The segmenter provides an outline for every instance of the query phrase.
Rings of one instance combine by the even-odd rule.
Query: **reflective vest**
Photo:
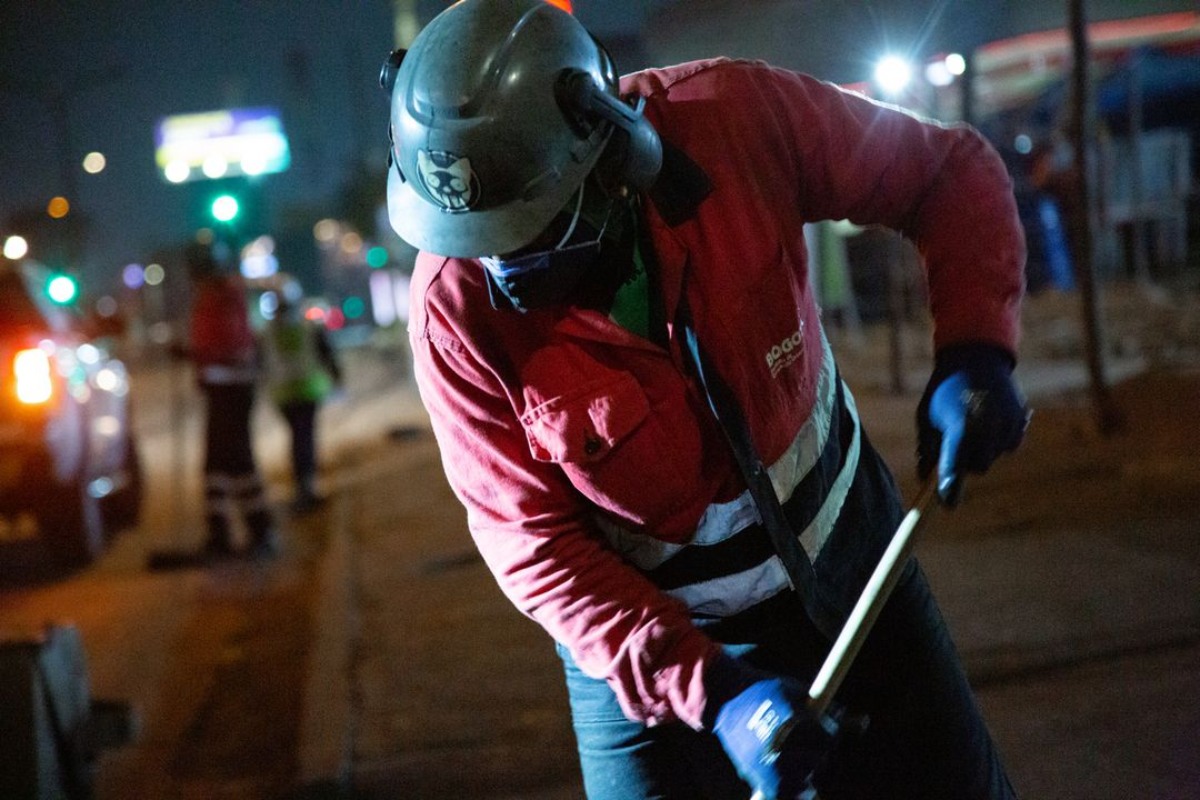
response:
[[[279,404],[322,400],[331,392],[333,384],[332,378],[322,362],[317,343],[317,332],[309,322],[281,317],[274,320],[269,324],[263,337],[269,389],[273,401]]]

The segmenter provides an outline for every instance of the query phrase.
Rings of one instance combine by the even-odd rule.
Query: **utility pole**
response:
[[[1080,289],[1088,371],[1094,411],[1098,428],[1102,435],[1112,435],[1124,427],[1124,417],[1110,393],[1105,372],[1103,332],[1101,328],[1093,243],[1094,213],[1091,188],[1092,173],[1091,162],[1095,125],[1089,69],[1090,62],[1085,0],[1068,0],[1069,23],[1073,56],[1070,133],[1074,152],[1074,167],[1072,175],[1074,201],[1069,206],[1077,272],[1076,278]]]

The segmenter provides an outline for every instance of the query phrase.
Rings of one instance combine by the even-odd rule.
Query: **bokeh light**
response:
[[[232,220],[237,216],[239,209],[239,205],[237,199],[231,195],[221,195],[214,200],[211,207],[212,214],[215,219],[221,222],[228,222]]]
[[[56,303],[63,304],[71,302],[76,296],[78,292],[78,286],[75,280],[69,276],[63,275],[57,275],[50,279],[46,287],[47,295]]]
[[[326,218],[315,223],[313,230],[314,237],[317,241],[328,244],[332,242],[337,238],[339,230],[339,225],[335,220]]]
[[[101,152],[94,151],[87,154],[82,163],[84,170],[90,174],[96,174],[104,170],[106,166],[106,158]]]
[[[348,231],[341,236],[340,243],[340,247],[343,253],[350,255],[358,253],[363,248],[363,241],[361,235],[353,231]]]
[[[180,160],[169,162],[164,168],[164,175],[169,182],[174,183],[182,183],[187,181],[191,172],[190,167],[186,161]]]
[[[51,218],[60,219],[66,217],[70,211],[70,203],[65,197],[59,196],[55,196],[49,202],[47,206],[47,213]]]
[[[369,267],[374,268],[381,268],[387,264],[389,256],[387,249],[381,246],[374,246],[369,249],[366,255],[366,262]]]
[[[7,258],[14,260],[23,258],[28,252],[28,242],[24,237],[17,235],[11,235],[4,241],[3,251],[3,255]]]
[[[145,272],[142,264],[130,263],[123,268],[122,273],[122,283],[131,290],[135,290],[141,287],[145,281]]]
[[[160,264],[154,263],[147,265],[144,271],[144,280],[147,285],[155,286],[161,284],[165,277],[165,270]]]
[[[228,163],[226,159],[218,155],[212,155],[205,159],[201,168],[205,176],[212,179],[223,177],[228,170]]]
[[[342,311],[346,318],[350,320],[354,320],[362,317],[365,312],[365,302],[361,297],[355,296],[350,296],[345,299],[342,304]]]

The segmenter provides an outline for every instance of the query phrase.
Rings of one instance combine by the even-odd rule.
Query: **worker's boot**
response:
[[[202,550],[202,556],[208,561],[217,561],[231,558],[236,554],[233,546],[229,522],[226,516],[218,513],[208,514],[207,521],[208,534]]]
[[[246,514],[246,522],[250,532],[250,539],[249,555],[256,559],[270,559],[277,555],[280,549],[279,536],[270,513],[265,510],[256,510]]]
[[[317,492],[315,488],[315,479],[311,476],[305,476],[297,479],[295,496],[291,504],[292,513],[303,514],[314,510],[323,504],[324,500]]]

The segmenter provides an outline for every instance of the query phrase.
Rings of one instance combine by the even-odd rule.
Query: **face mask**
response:
[[[599,231],[594,237],[582,242],[568,243],[584,231],[578,227],[583,200],[582,187],[572,219],[565,234],[552,249],[506,257],[485,257],[480,259],[495,287],[520,311],[542,308],[565,304],[582,277],[597,263],[602,247],[602,242],[612,210],[611,206]]]

